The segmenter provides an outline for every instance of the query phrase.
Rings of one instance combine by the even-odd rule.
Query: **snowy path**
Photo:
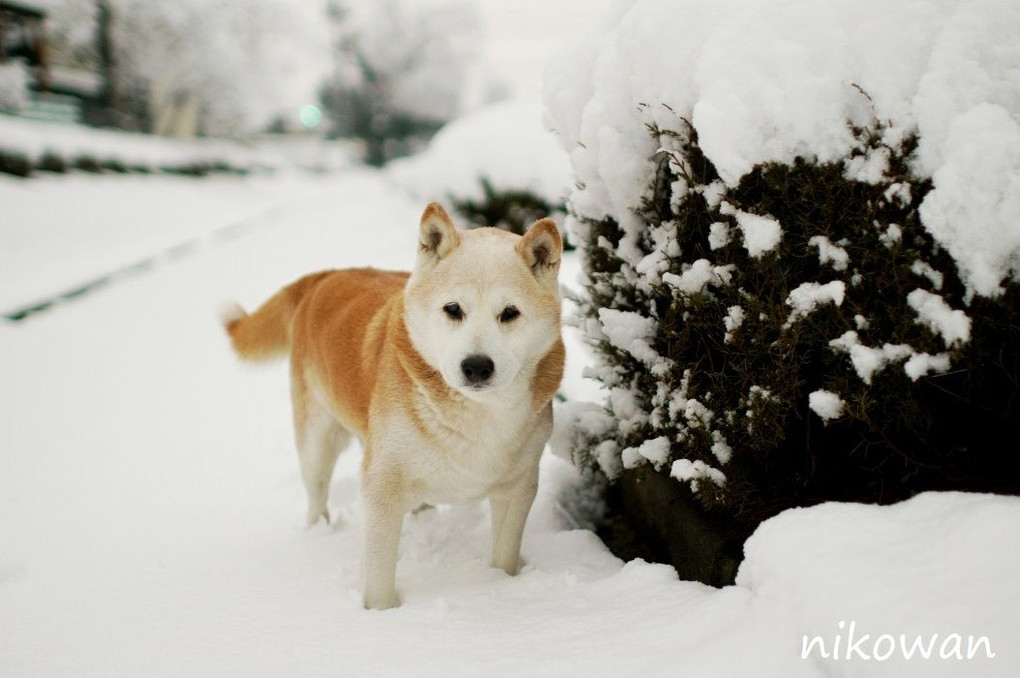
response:
[[[353,172],[315,186],[266,216],[268,226],[194,253],[18,324],[0,326],[0,676],[518,675],[665,676],[959,675],[956,660],[901,663],[802,661],[801,634],[835,635],[839,620],[870,621],[872,632],[950,631],[988,635],[998,657],[967,663],[967,676],[1012,676],[1019,667],[1020,616],[1003,602],[1020,600],[1019,549],[992,537],[1020,530],[1020,500],[960,495],[933,495],[890,509],[833,506],[785,514],[757,534],[739,585],[720,590],[678,580],[666,566],[618,562],[589,531],[570,529],[563,497],[576,482],[573,471],[551,456],[545,460],[541,491],[525,536],[526,571],[512,579],[487,567],[488,517],[485,506],[443,507],[406,519],[398,578],[405,606],[385,613],[363,612],[357,598],[357,450],[342,456],[333,489],[334,528],[303,529],[304,501],[290,436],[285,368],[243,366],[232,356],[216,320],[220,303],[233,297],[251,308],[286,282],[314,269],[364,264],[405,269],[412,262],[421,205],[401,197],[379,173]],[[110,202],[120,199],[121,187],[108,186]]]
[[[8,314],[58,296],[157,257],[170,258],[186,253],[212,233],[255,222],[277,207],[321,193],[326,179],[306,174],[244,178],[216,176],[201,180],[168,176],[95,176],[75,175],[37,178],[29,181],[0,177],[3,212],[0,233],[0,312]]]

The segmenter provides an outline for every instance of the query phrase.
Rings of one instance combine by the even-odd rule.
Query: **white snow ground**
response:
[[[552,675],[833,676],[1015,676],[1020,670],[1020,545],[1020,499],[960,494],[929,494],[892,508],[834,505],[786,512],[763,525],[749,543],[737,585],[720,590],[677,580],[670,567],[636,562],[624,565],[570,515],[577,476],[563,461],[546,456],[541,491],[525,534],[525,572],[513,579],[487,567],[488,520],[485,506],[441,507],[406,519],[398,575],[404,606],[384,613],[362,611],[357,594],[357,449],[343,455],[332,487],[336,527],[303,530],[304,501],[291,441],[285,366],[251,368],[235,360],[217,323],[217,310],[229,298],[253,307],[285,282],[317,268],[368,264],[404,268],[412,263],[420,201],[405,198],[385,175],[359,169],[290,193],[287,205],[264,213],[228,240],[203,239],[190,253],[19,323],[0,324],[0,676]],[[178,201],[179,219],[214,226],[208,197],[181,197],[178,181],[163,177],[151,185],[153,205]],[[95,190],[119,221],[129,219],[117,208],[138,189],[131,180],[65,178],[69,192]],[[938,633],[931,659],[874,658],[879,634],[928,639]],[[17,227],[45,232],[67,216],[56,194],[53,199],[18,202]],[[220,195],[224,216],[251,199],[250,192],[287,191],[247,180]],[[840,633],[841,658],[801,657],[805,637],[821,636],[829,652]],[[968,636],[986,637],[995,657],[956,658],[954,632],[966,657]],[[22,250],[21,276],[50,267],[47,249]],[[849,660],[843,657],[849,623],[871,638]],[[26,184],[0,177],[0,203],[6,204]],[[576,351],[567,390],[580,388]],[[215,182],[195,182],[211,194],[224,188]]]
[[[66,291],[156,255],[173,256],[196,246],[203,239],[218,231],[221,237],[229,237],[230,227],[256,218],[277,206],[321,192],[326,179],[306,174],[295,175],[284,173],[282,177],[260,176],[249,178],[213,176],[199,182],[190,177],[140,176],[41,175],[29,181],[6,179],[1,190],[3,217],[0,223],[0,312],[6,313]]]

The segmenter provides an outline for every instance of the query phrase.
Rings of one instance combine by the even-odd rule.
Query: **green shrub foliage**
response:
[[[561,222],[566,213],[565,205],[561,202],[555,204],[528,190],[514,189],[496,189],[487,178],[480,179],[483,195],[481,199],[450,196],[451,203],[455,211],[467,220],[469,227],[496,227],[522,236],[530,225],[541,218],[552,216]],[[567,249],[573,249],[570,245],[566,244]]]
[[[37,168],[42,171],[62,174],[68,172],[68,163],[63,157],[51,151],[47,151],[37,162]]]
[[[81,155],[74,159],[73,164],[74,168],[81,171],[98,174],[104,172],[104,169],[101,163],[94,157],[90,155]]]
[[[917,210],[932,184],[911,172],[914,138],[895,148],[882,145],[881,125],[854,130],[858,148],[841,162],[822,163],[807,159],[758,166],[734,187],[726,187],[700,149],[694,128],[681,119],[673,130],[651,129],[662,147],[655,177],[639,214],[646,225],[640,265],[618,253],[622,230],[611,220],[580,224],[588,279],[581,320],[602,359],[595,371],[611,392],[603,424],[581,429],[575,450],[580,462],[600,466],[611,478],[636,465],[650,464],[679,479],[703,505],[754,523],[787,507],[829,500],[891,502],[931,488],[1020,492],[1020,400],[1020,285],[1009,282],[1000,298],[969,296],[952,260],[923,227]]]
[[[32,173],[32,163],[24,154],[16,151],[7,151],[0,148],[0,173],[12,175],[20,177],[29,177]]]
[[[118,174],[152,174],[156,168],[144,164],[128,163],[116,158],[109,158],[101,161],[88,153],[74,157],[66,157],[55,151],[46,151],[41,157],[34,161],[22,151],[0,149],[0,173],[11,174],[21,177],[31,177],[34,170],[63,174],[73,170],[94,174],[110,172]],[[162,166],[158,170],[163,173],[195,177],[204,177],[214,173],[240,175],[247,175],[260,168],[233,165],[224,160],[198,160],[194,161]]]

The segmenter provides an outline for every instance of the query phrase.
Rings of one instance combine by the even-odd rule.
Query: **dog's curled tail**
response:
[[[224,310],[221,316],[222,323],[231,340],[234,350],[242,359],[250,361],[265,361],[280,357],[288,352],[290,347],[291,321],[300,302],[329,272],[323,272],[304,277],[280,290],[253,313],[249,314],[239,305],[232,304]]]

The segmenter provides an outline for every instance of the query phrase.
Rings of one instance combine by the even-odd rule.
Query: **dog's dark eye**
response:
[[[443,306],[442,310],[450,319],[459,321],[463,319],[464,315],[463,311],[459,304],[454,302],[452,302]]]
[[[504,308],[499,315],[498,319],[500,323],[507,323],[511,322],[520,316],[520,312],[516,307],[511,305]]]

